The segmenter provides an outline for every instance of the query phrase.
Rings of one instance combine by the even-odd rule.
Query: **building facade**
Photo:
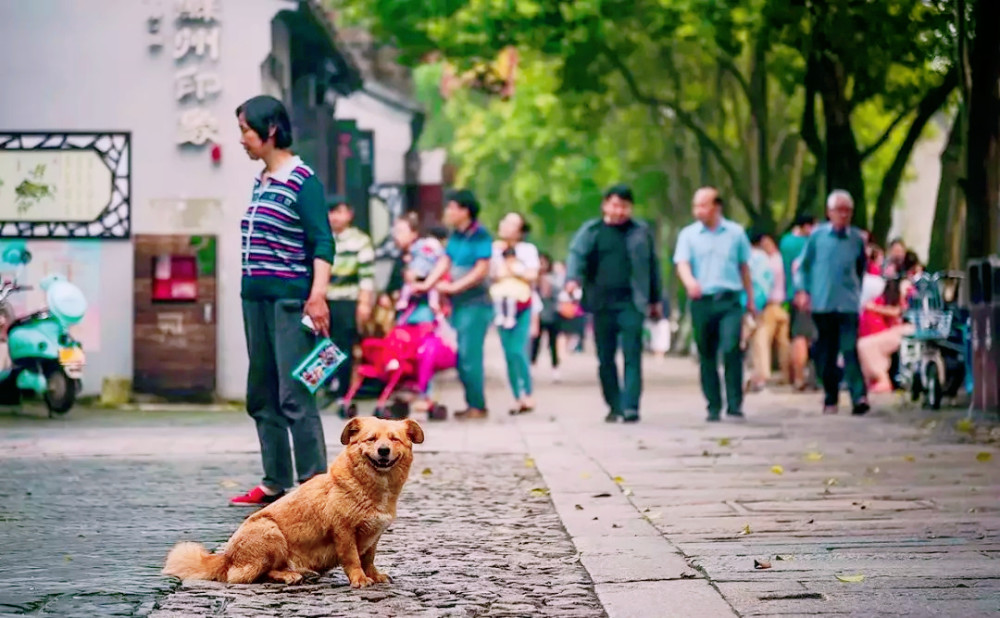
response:
[[[337,48],[332,27],[314,2],[287,0],[0,0],[0,51],[6,59],[0,71],[5,92],[0,101],[0,243],[25,238],[34,257],[26,275],[32,285],[49,272],[62,272],[82,288],[91,305],[87,317],[74,331],[89,355],[83,393],[96,394],[107,376],[134,378],[134,390],[170,398],[243,398],[247,364],[240,304],[240,222],[259,163],[249,161],[239,144],[235,108],[247,98],[265,92],[282,99],[292,111],[297,150],[316,170],[331,195],[337,188],[335,102],[361,87],[360,73]],[[39,292],[29,292],[17,299],[18,310],[36,309],[45,301]]]

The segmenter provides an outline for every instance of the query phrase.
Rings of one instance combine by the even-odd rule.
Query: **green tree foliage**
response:
[[[895,198],[910,151],[933,113],[945,105],[956,82],[948,50],[952,44],[947,0],[569,0],[425,0],[333,0],[343,18],[362,23],[414,61],[436,51],[462,71],[492,60],[501,49],[514,44],[522,54],[515,96],[507,102],[464,92],[443,106],[451,133],[435,133],[436,144],[446,144],[460,166],[461,179],[478,190],[490,207],[527,210],[555,240],[596,209],[597,192],[606,183],[620,179],[635,183],[647,214],[668,232],[685,220],[690,192],[700,184],[715,184],[737,205],[729,214],[764,230],[781,230],[797,212],[821,212],[824,193],[835,186],[849,189],[856,196],[859,222],[868,226],[873,201],[876,236],[887,234]]]

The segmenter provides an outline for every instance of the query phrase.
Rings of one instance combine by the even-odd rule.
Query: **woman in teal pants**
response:
[[[531,313],[531,301],[517,303],[506,319],[503,312],[502,299],[494,298],[495,311],[498,315],[496,321],[505,357],[509,382],[515,402],[510,414],[520,414],[532,411],[535,405],[532,396],[532,379],[530,371]],[[533,290],[538,278],[540,263],[538,249],[532,244],[523,240],[529,230],[529,225],[519,213],[508,213],[500,222],[498,230],[498,240],[494,243],[491,264],[491,275],[496,279],[514,276]]]

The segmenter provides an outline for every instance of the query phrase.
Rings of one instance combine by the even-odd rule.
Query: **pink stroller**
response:
[[[400,391],[410,391],[420,397],[426,397],[431,380],[436,373],[456,367],[457,351],[445,341],[438,322],[416,324],[402,324],[395,326],[384,338],[368,338],[361,341],[362,360],[357,370],[357,375],[344,399],[339,412],[342,417],[349,418],[357,415],[357,408],[353,400],[366,379],[376,379],[386,383],[376,403],[375,416],[382,418],[406,418],[409,413],[409,404]],[[427,412],[432,420],[444,420],[447,416],[447,409],[439,404],[432,404]],[[405,322],[407,312],[399,321]],[[391,398],[393,403],[387,407]]]

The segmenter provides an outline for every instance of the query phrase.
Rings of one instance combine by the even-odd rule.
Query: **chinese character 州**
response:
[[[177,18],[181,20],[202,21],[207,22],[218,21],[220,13],[217,0],[177,0],[176,11]]]
[[[217,118],[208,110],[201,108],[193,108],[184,112],[179,119],[179,133],[178,144],[187,144],[202,145],[208,142],[219,142],[219,130]]]
[[[175,97],[177,101],[182,101],[187,97],[193,94],[198,101],[202,101],[211,96],[222,91],[222,83],[218,74],[213,72],[199,72],[195,66],[181,70],[175,74]]]
[[[218,60],[220,43],[221,28],[217,26],[204,28],[195,28],[187,26],[177,30],[174,39],[174,45],[173,58],[178,60],[186,56],[190,51],[194,50],[195,54],[200,57],[205,55],[206,49],[211,60]]]

